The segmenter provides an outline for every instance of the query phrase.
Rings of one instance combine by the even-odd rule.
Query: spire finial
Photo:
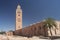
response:
[[[17,3],[17,8],[20,9],[21,8],[20,4],[20,1],[18,0]]]
[[[19,0],[18,1],[18,5],[20,5],[20,4]]]

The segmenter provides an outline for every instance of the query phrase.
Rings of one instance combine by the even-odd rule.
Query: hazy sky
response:
[[[7,30],[14,30],[15,28],[15,20],[16,8],[19,3],[23,12],[23,27],[31,24],[34,23],[41,21],[48,17],[51,17],[57,19],[55,20],[60,20],[60,0],[0,0],[0,30],[6,31]]]

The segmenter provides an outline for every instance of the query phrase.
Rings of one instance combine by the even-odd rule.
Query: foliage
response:
[[[44,22],[44,27],[48,28],[49,31],[50,29],[50,34],[52,35],[51,29],[55,27],[57,30],[57,26],[55,20],[52,18],[47,18]],[[56,35],[56,31],[55,29],[55,33]]]
[[[5,34],[4,30],[3,32],[0,32],[0,34]]]

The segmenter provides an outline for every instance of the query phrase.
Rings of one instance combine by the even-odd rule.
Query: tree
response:
[[[44,28],[48,28],[48,30],[50,30],[50,33],[52,37],[52,33],[51,29],[55,27],[55,35],[56,33],[57,26],[55,20],[52,18],[47,18],[44,22],[43,28],[44,26]]]
[[[5,31],[1,31],[3,32],[0,32],[0,34],[5,34]]]

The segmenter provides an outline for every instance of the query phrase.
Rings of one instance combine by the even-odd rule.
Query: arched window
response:
[[[36,30],[36,26],[34,29]]]
[[[39,26],[39,29],[41,29],[41,26]]]
[[[20,14],[17,15],[20,16]]]
[[[30,29],[33,30],[33,28]]]
[[[20,11],[17,12],[18,14],[19,17],[21,12]]]
[[[40,27],[39,27],[40,29],[42,28]]]

